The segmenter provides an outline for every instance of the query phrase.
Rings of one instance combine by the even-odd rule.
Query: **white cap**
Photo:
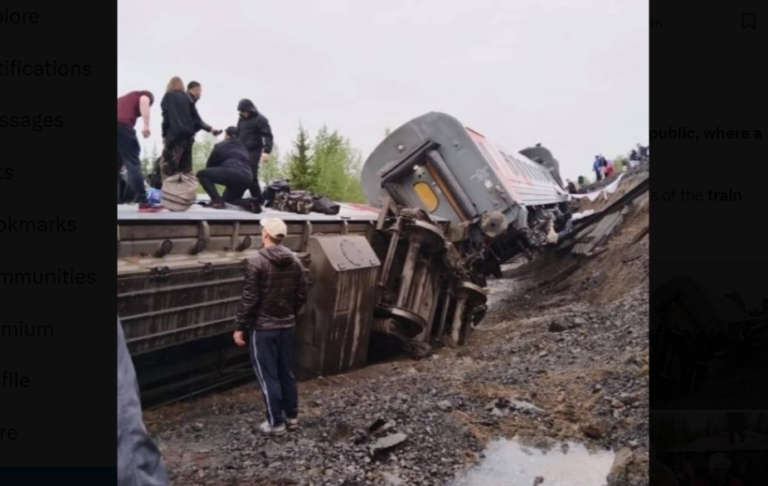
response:
[[[726,455],[722,453],[716,453],[709,457],[709,468],[728,468],[730,465],[730,461]]]
[[[269,236],[277,240],[282,240],[287,234],[287,227],[285,223],[280,219],[276,218],[267,218],[260,221],[263,229],[267,232]]]

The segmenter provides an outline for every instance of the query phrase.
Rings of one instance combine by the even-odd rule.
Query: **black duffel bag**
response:
[[[320,196],[316,196],[311,211],[327,215],[338,215],[340,211],[340,205],[333,202],[326,197]]]
[[[280,179],[278,180],[274,180],[265,188],[263,197],[265,202],[265,206],[270,208],[274,207],[276,198],[279,194],[286,193],[290,193],[289,179]]]

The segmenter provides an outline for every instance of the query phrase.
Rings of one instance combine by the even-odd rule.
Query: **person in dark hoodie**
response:
[[[117,378],[117,486],[169,486],[169,480],[158,449],[148,434],[142,419],[142,412],[135,370],[127,347],[123,330],[118,317],[117,328]]]
[[[273,147],[273,135],[268,119],[258,111],[253,102],[248,99],[242,99],[237,106],[240,117],[237,126],[240,139],[245,145],[249,152],[251,165],[253,173],[253,181],[249,188],[250,195],[261,204],[263,203],[262,191],[258,179],[258,167],[261,162],[267,162]]]
[[[220,135],[222,131],[211,126],[203,121],[198,111],[196,106],[202,95],[202,87],[200,83],[196,81],[192,81],[187,86],[187,94],[191,102],[192,114],[195,124],[195,133],[201,130],[205,131],[215,136]]]
[[[161,107],[163,119],[162,124],[162,135],[164,142],[164,148],[161,160],[161,182],[173,175],[180,173],[188,173],[192,171],[192,146],[195,134],[197,130],[192,111],[193,107],[191,100],[184,90],[184,85],[180,77],[173,77],[168,85],[167,91],[161,102]]]
[[[211,208],[222,209],[226,207],[225,203],[233,203],[242,196],[253,180],[252,170],[249,161],[249,154],[245,146],[238,138],[237,127],[228,127],[225,133],[225,140],[216,145],[210,155],[205,168],[197,173],[198,180],[211,199]],[[215,184],[226,186],[223,196],[219,195]]]
[[[295,328],[298,314],[306,302],[308,285],[303,266],[293,252],[281,244],[287,233],[287,227],[281,219],[268,218],[261,220],[263,248],[252,258],[247,261],[242,297],[236,316],[236,329],[233,336],[235,342],[239,347],[249,343],[252,364],[262,391],[267,413],[267,420],[258,427],[258,431],[270,435],[279,435],[298,428],[298,395],[292,367]]]

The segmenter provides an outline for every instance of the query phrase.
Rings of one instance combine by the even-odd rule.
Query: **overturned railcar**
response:
[[[343,205],[339,216],[269,212],[258,215],[233,209],[219,210],[197,207],[183,213],[139,214],[134,207],[118,208],[118,310],[144,393],[159,393],[185,383],[247,371],[246,351],[231,344],[231,328],[241,292],[244,261],[260,249],[260,218],[276,216],[287,221],[289,233],[284,243],[301,257],[310,278],[309,302],[297,323],[297,368],[301,377],[332,374],[363,366],[380,354],[397,350],[424,357],[434,345],[460,345],[485,314],[485,276],[498,273],[500,264],[521,252],[529,253],[545,244],[547,231],[558,230],[568,219],[567,194],[559,180],[556,166],[540,158],[537,163],[521,154],[503,148],[444,113],[428,113],[398,128],[375,149],[363,166],[361,183],[371,206]]]
[[[364,193],[373,206],[382,207],[389,200],[403,207],[419,208],[433,216],[447,219],[452,224],[447,238],[457,245],[463,259],[481,280],[483,275],[500,274],[499,265],[520,253],[545,244],[549,224],[554,225],[555,231],[562,231],[570,217],[567,192],[560,181],[559,165],[546,148],[536,146],[538,163],[519,153],[505,148],[472,129],[466,127],[450,115],[432,112],[412,120],[392,133],[374,150],[363,168],[362,181]]]
[[[658,288],[651,296],[650,357],[651,382],[654,393],[662,397],[675,397],[696,391],[706,378],[709,360],[719,351],[745,341],[750,331],[750,319],[744,308],[735,300],[717,295],[689,278],[681,276],[671,280]]]

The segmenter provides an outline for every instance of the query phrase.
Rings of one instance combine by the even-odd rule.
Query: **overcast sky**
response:
[[[428,111],[445,111],[507,148],[517,151],[539,141],[552,150],[566,178],[589,173],[594,155],[601,152],[609,158],[629,151],[636,142],[647,142],[649,115],[649,29],[648,0],[346,0],[231,0],[221,3],[192,0],[118,0],[118,96],[135,89],[150,89],[160,99],[168,80],[177,74],[186,82],[196,80],[203,84],[204,94],[198,106],[203,119],[219,129],[237,123],[236,102],[247,96],[270,120],[279,146],[285,154],[300,122],[313,132],[324,124],[350,138],[366,157],[382,139],[384,132]],[[152,128],[159,143],[160,113],[155,109]]]

